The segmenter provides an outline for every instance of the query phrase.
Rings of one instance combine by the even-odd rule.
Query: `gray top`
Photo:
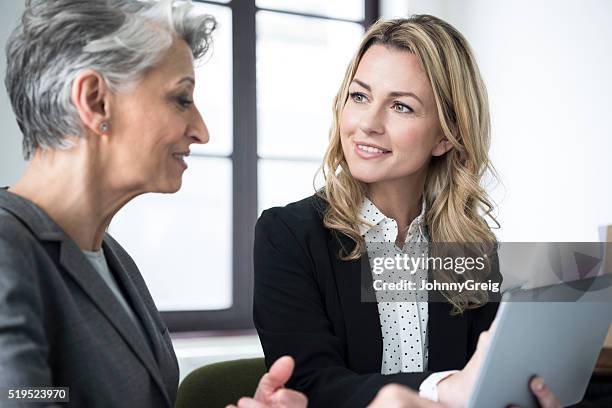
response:
[[[98,251],[89,251],[83,250],[84,254],[101,277],[106,283],[121,305],[135,325],[139,328],[144,336],[145,332],[139,320],[135,315],[134,312],[127,302],[109,268],[104,252],[103,247]]]

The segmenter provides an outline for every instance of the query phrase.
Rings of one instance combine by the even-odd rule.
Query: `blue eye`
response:
[[[409,113],[413,112],[412,108],[409,107],[409,106],[399,102],[395,102],[393,105],[393,109],[397,112],[402,113]]]
[[[349,94],[349,95],[354,102],[359,103],[365,102],[366,98],[364,94],[359,92],[353,92]]]

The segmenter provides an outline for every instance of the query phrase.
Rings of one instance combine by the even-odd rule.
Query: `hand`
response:
[[[369,408],[444,408],[444,406],[440,404],[418,396],[418,394],[412,390],[404,386],[396,384],[388,384],[379,390],[376,397],[368,407]]]
[[[497,320],[494,320],[489,330],[481,333],[478,342],[475,353],[465,366],[463,370],[448,377],[441,381],[438,385],[438,392],[439,400],[446,406],[450,408],[462,408],[466,406],[473,390],[478,375],[490,344],[490,339],[496,327]],[[532,391],[537,398],[542,408],[560,408],[561,405],[552,392],[539,377],[534,377],[530,382],[530,387]]]
[[[530,382],[530,387],[532,391],[537,398],[541,408],[561,408],[561,405],[554,395],[552,391],[544,382],[541,378],[536,376]],[[513,405],[512,408],[519,408]]]
[[[462,408],[466,407],[472,392],[485,357],[489,348],[490,339],[497,325],[497,319],[495,319],[488,330],[481,333],[474,353],[464,368],[460,371],[444,379],[438,383],[438,398],[446,407],[453,408]]]
[[[285,356],[278,359],[272,366],[269,371],[261,378],[253,398],[244,397],[239,400],[237,404],[237,408],[305,408],[307,405],[307,399],[303,394],[296,391],[284,388],[284,386],[291,376],[294,368],[294,361],[290,356]],[[229,405],[225,408],[236,408],[236,405]]]

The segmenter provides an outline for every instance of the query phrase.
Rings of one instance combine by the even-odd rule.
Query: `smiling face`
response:
[[[194,81],[194,71],[191,51],[183,40],[176,40],[157,65],[146,73],[136,86],[127,91],[114,94],[111,100],[109,149],[113,158],[112,163],[120,175],[121,184],[135,190],[150,192],[175,193],[181,186],[183,173],[187,167],[184,157],[189,155],[189,146],[193,143],[206,143],[209,139],[208,131],[193,101]]]
[[[444,138],[440,126],[434,96],[428,79],[415,54],[382,45],[375,44],[367,50],[360,61],[349,88],[349,96],[340,116],[340,135],[343,152],[351,173],[355,179],[369,184],[373,183],[395,181],[401,183],[408,178],[417,176],[424,177],[431,157],[444,154],[451,146]]]

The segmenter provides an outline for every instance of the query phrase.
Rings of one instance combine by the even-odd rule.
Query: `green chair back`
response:
[[[220,362],[200,367],[189,374],[179,386],[175,408],[223,408],[228,404],[234,404],[243,396],[252,397],[261,377],[267,372],[263,358],[252,358]]]

